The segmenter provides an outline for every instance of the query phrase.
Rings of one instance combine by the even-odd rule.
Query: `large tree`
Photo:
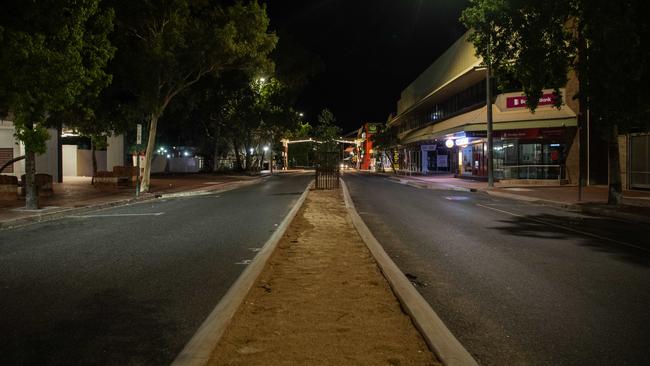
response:
[[[3,9],[0,13],[0,105],[4,106],[5,112],[13,115],[17,138],[25,144],[26,202],[27,209],[38,209],[38,195],[35,185],[35,156],[45,152],[45,144],[48,138],[46,127],[52,123],[51,116],[73,105],[82,93],[95,97],[110,81],[110,76],[103,70],[114,51],[108,40],[108,35],[112,29],[113,11],[100,6],[100,0],[81,0],[73,2],[62,0],[11,0],[3,2]]]
[[[520,82],[527,97],[527,105],[534,111],[544,88],[553,88],[556,95],[556,106],[560,106],[563,98],[579,98],[581,109],[579,116],[581,125],[584,130],[587,107],[594,118],[593,122],[601,127],[609,146],[609,203],[614,204],[620,203],[621,193],[618,135],[639,128],[648,128],[648,121],[641,116],[647,113],[650,103],[647,86],[649,69],[645,63],[650,53],[648,46],[647,6],[643,0],[626,0],[615,2],[604,0],[578,0],[535,2],[520,0],[472,0],[469,8],[464,11],[461,20],[474,31],[470,39],[474,44],[478,53],[498,74],[511,76]],[[569,71],[577,72],[581,89],[577,95],[562,96],[559,92],[565,85]]]
[[[116,23],[118,36],[116,42],[119,50],[116,57],[116,78],[120,78],[119,83],[136,96],[138,108],[146,118],[149,134],[147,143],[141,191],[148,191],[152,157],[154,153],[158,122],[171,102],[180,94],[194,85],[207,75],[216,75],[226,70],[239,69],[262,69],[269,65],[268,55],[276,45],[276,36],[268,31],[269,20],[264,7],[255,1],[247,3],[237,2],[233,5],[224,7],[217,1],[162,0],[122,1],[115,0],[117,19]]]

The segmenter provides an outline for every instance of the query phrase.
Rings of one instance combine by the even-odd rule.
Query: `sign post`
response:
[[[136,146],[136,155],[137,155],[136,159],[137,163],[136,162],[137,170],[136,191],[136,197],[138,197],[140,193],[140,146],[142,142],[142,124],[137,124]]]

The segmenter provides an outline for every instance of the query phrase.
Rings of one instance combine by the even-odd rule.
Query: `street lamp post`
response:
[[[494,187],[494,173],[493,150],[493,122],[492,103],[491,72],[491,68],[489,62],[487,67],[486,88],[487,117],[487,154],[488,182],[488,187]]]
[[[494,172],[493,149],[493,124],[492,101],[491,72],[492,71],[490,49],[491,38],[488,44],[488,55],[486,65],[486,99],[487,115],[486,119],[487,127],[487,154],[488,186],[490,188],[494,187]]]

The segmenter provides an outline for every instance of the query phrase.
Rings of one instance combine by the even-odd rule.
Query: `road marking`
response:
[[[471,197],[463,196],[448,196],[444,198],[451,201],[460,201],[469,200],[470,198]]]
[[[121,214],[108,214],[90,215],[86,215],[68,216],[71,218],[100,218],[121,217],[129,217],[150,216],[160,216],[164,214],[164,212],[158,212],[156,213],[143,213]]]
[[[242,260],[241,262],[237,262],[234,264],[239,265],[248,265],[252,263],[252,260],[246,259],[248,260]]]
[[[606,237],[565,226],[556,224],[542,220],[519,214],[503,210],[479,204],[476,205],[490,210],[491,210],[532,221],[555,227],[560,228],[564,230],[573,232],[588,236],[602,240],[612,242],[617,244],[626,246],[641,250],[646,252],[650,252],[650,249],[642,247],[632,244],[618,240]]]

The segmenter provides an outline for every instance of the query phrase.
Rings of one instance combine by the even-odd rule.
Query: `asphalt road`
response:
[[[347,174],[343,177],[350,188],[352,198],[361,216],[395,262],[412,280],[420,292],[456,336],[482,365],[650,365],[650,226],[585,215],[550,207],[491,197],[483,193],[420,189],[404,185],[378,176]]]
[[[261,183],[214,195],[156,201],[94,212],[84,215],[0,232],[0,365],[167,365],[173,360],[252,258],[284,218],[313,177],[305,174],[283,174],[265,178]]]

